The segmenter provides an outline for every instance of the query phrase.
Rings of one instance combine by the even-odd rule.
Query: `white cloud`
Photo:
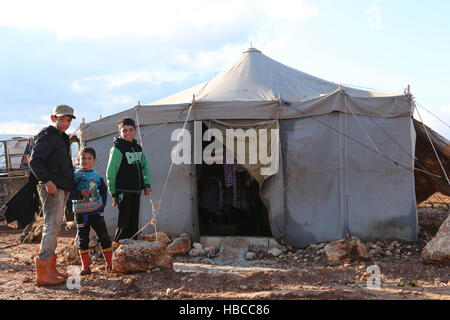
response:
[[[73,81],[70,86],[70,89],[75,92],[99,92],[99,90],[105,92],[120,88],[124,85],[136,82],[145,82],[154,84],[158,84],[164,81],[179,81],[185,79],[189,74],[188,72],[178,71],[167,71],[165,72],[129,72],[96,76],[86,77]]]
[[[224,1],[212,0],[197,0],[187,1],[181,0],[163,1],[133,0],[126,1],[112,0],[98,0],[94,1],[86,0],[73,1],[45,0],[16,0],[2,2],[0,10],[0,25],[21,28],[38,28],[55,32],[60,38],[75,37],[84,37],[93,38],[117,36],[151,36],[163,38],[173,36],[178,32],[187,30],[200,30],[205,28],[216,30],[247,20],[268,21],[302,20],[319,15],[319,9],[307,0],[279,0],[275,2],[267,0],[249,0],[245,1],[233,0]]]
[[[4,134],[25,135],[35,135],[44,127],[48,125],[48,123],[44,122],[37,123],[33,123],[17,121],[9,121],[7,122],[0,122],[0,134]]]

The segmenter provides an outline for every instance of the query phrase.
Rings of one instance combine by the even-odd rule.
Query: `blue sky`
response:
[[[47,123],[53,106],[63,103],[74,107],[78,118],[72,126],[77,127],[81,118],[92,121],[136,105],[138,100],[145,104],[208,80],[239,58],[250,42],[269,57],[295,68],[333,82],[356,85],[388,92],[402,92],[408,83],[418,102],[450,124],[450,98],[448,94],[450,82],[450,36],[450,1],[421,1],[291,0],[167,1],[115,0],[79,1],[0,1],[0,133],[34,134]],[[450,128],[420,109],[426,123],[449,139]]]

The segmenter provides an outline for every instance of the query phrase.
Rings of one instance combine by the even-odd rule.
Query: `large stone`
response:
[[[140,238],[140,240],[145,241],[151,241],[149,242],[155,241],[162,242],[168,244],[172,241],[167,235],[166,233],[159,231],[159,232],[151,234],[142,234]]]
[[[119,246],[115,251],[113,255],[113,272],[118,273],[122,273],[143,272],[158,267],[173,270],[173,260],[167,251],[167,244],[160,242],[152,242],[126,239],[119,242]]]
[[[277,257],[281,255],[282,251],[281,249],[275,247],[271,249],[267,252],[270,256]]]
[[[445,264],[450,264],[450,215],[444,222],[441,226],[437,234],[432,240],[427,243],[422,252],[422,258],[424,262],[432,263]]]
[[[206,255],[206,251],[203,249],[197,248],[193,248],[193,249],[189,251],[189,256],[194,257],[204,256]]]
[[[366,247],[358,238],[354,237],[347,237],[345,239],[333,242],[325,246],[325,252],[330,263],[337,263],[341,262],[346,259],[357,260],[363,260],[365,261],[374,259],[368,252]]]
[[[188,234],[184,233],[177,238],[172,241],[167,247],[167,251],[168,253],[173,255],[180,254],[186,254],[190,251],[191,247],[191,242],[190,238]]]

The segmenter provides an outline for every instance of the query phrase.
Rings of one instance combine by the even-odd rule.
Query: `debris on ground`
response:
[[[171,255],[167,253],[167,244],[160,242],[152,242],[137,240],[124,239],[119,241],[119,246],[113,254],[112,263],[113,261],[113,272],[120,273],[145,272],[154,268],[165,268],[173,271],[173,259]]]
[[[27,226],[22,233],[20,239],[21,243],[31,244],[32,243],[40,243],[42,238],[44,220],[43,218],[39,218],[34,221],[31,225],[32,226]]]
[[[433,263],[450,264],[450,215],[444,222],[435,236],[431,241],[427,243],[422,252],[422,258],[424,262]]]
[[[356,237],[351,236],[341,240],[335,241],[325,246],[324,250],[329,261],[334,264],[344,261],[345,259],[349,259],[353,261],[364,261],[373,260],[372,256],[367,250],[366,246]]]

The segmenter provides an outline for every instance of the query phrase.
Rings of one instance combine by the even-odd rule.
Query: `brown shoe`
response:
[[[58,272],[56,268],[57,256],[56,254],[52,254],[51,258],[50,259],[51,263],[51,267],[50,272],[51,270],[52,274],[58,277],[61,277],[67,280],[68,276],[67,274]]]
[[[56,275],[52,273],[51,268],[52,268],[51,263],[51,258],[45,260],[41,259],[37,256],[35,259],[35,265],[36,275],[35,284],[38,285],[56,285],[61,284],[66,282],[66,280],[62,277],[56,276]]]

